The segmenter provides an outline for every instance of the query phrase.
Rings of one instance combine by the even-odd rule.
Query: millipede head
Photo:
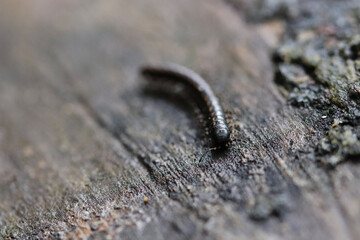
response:
[[[216,128],[214,135],[214,139],[217,145],[222,146],[220,145],[224,145],[229,142],[230,138],[230,134],[227,128],[218,128],[217,130]]]

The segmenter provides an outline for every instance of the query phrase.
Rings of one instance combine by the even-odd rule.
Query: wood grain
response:
[[[324,26],[315,13],[322,13],[308,2],[284,1],[288,14],[279,14],[281,7],[271,5],[271,1],[263,1],[273,8],[259,7],[246,1],[187,0],[179,1],[144,0],[138,1],[38,1],[29,2],[4,0],[0,12],[0,236],[4,238],[27,239],[37,238],[64,239],[323,239],[358,239],[360,218],[360,170],[356,156],[346,149],[350,145],[356,149],[359,135],[356,113],[334,103],[333,89],[342,89],[349,73],[343,74],[338,85],[323,84],[329,75],[312,72],[301,54],[302,39],[322,39],[309,31]],[[210,146],[204,116],[181,85],[171,85],[156,89],[150,88],[137,72],[140,65],[152,61],[172,62],[184,65],[196,71],[207,79],[224,106],[233,141],[226,152],[207,152]],[[319,88],[320,105],[299,105],[299,98],[290,98],[298,91],[311,91],[314,82]],[[356,11],[358,3],[350,1],[332,15],[322,15],[325,20]],[[355,14],[347,34],[333,40],[337,44],[358,34]],[[333,135],[329,134],[336,118],[344,122]],[[318,55],[329,66],[335,66],[329,55]],[[341,158],[340,164],[324,165],[333,156]],[[292,74],[304,76],[306,86],[298,84]],[[313,14],[309,26],[302,14],[305,10]],[[335,147],[324,154],[323,142]],[[337,1],[317,1],[334,7]],[[322,45],[314,53],[330,50]],[[355,78],[359,81],[359,70],[355,68]],[[302,37],[290,38],[294,32]],[[353,121],[348,121],[348,116],[354,116]],[[328,32],[330,28],[318,30]]]

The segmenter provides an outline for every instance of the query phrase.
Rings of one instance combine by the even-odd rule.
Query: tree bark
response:
[[[170,1],[152,0],[124,1],[25,1],[4,0],[0,12],[0,237],[7,239],[274,239],[360,239],[360,141],[359,107],[360,93],[360,4],[358,0],[276,1],[226,0]],[[167,84],[160,86],[145,83],[137,70],[142,64],[156,61],[179,63],[192,69],[207,80],[222,102],[231,131],[231,142],[224,151],[213,151],[205,115],[181,85]]]

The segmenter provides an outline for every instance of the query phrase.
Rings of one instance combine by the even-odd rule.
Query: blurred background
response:
[[[358,118],[359,38],[360,7],[358,0],[255,0],[135,0],[76,0],[32,1],[0,0],[0,238],[8,239],[356,239],[360,234],[358,226],[360,219],[359,189],[360,169],[354,162],[358,156],[359,142]],[[227,152],[219,154],[209,152],[208,131],[202,113],[178,100],[174,102],[144,93],[144,80],[139,76],[138,69],[143,63],[164,61],[182,64],[196,71],[206,79],[222,102],[232,133],[232,141]],[[328,132],[339,125],[334,134]],[[204,155],[204,163],[197,162]]]

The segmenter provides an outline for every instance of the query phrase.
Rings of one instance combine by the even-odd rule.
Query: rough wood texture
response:
[[[35,1],[3,0],[0,11],[0,237],[22,239],[50,238],[127,239],[360,239],[360,168],[358,161],[360,154],[359,100],[360,96],[360,4],[358,0],[298,0],[261,1],[239,0],[162,1],[158,0],[116,1]],[[138,66],[149,61],[167,61],[182,64],[193,69],[206,78],[222,101],[232,132],[232,142],[227,151],[206,153],[210,146],[204,116],[180,86],[148,87],[137,73]]]

